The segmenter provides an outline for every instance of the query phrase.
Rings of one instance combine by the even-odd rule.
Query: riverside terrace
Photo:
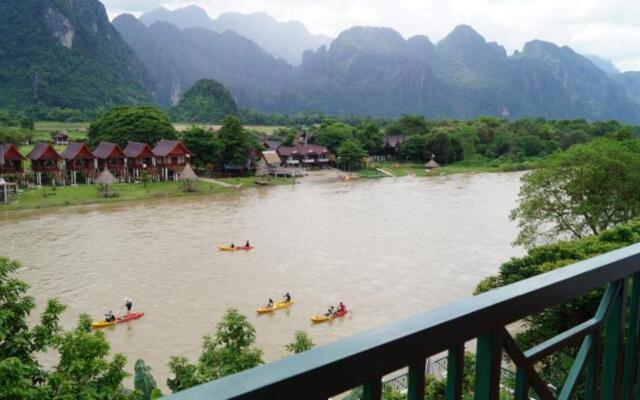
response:
[[[102,141],[92,152],[86,144],[71,142],[62,153],[58,153],[50,143],[37,143],[27,157],[23,156],[13,144],[0,144],[0,175],[14,178],[17,181],[25,182],[27,173],[24,167],[24,161],[30,160],[35,183],[39,185],[46,181],[59,184],[72,183],[78,183],[80,178],[86,183],[92,182],[101,170],[108,170],[121,181],[133,180],[138,179],[142,170],[146,170],[151,178],[155,180],[176,180],[179,174],[191,160],[193,153],[179,141],[161,140],[153,149],[146,143],[130,142],[124,150],[117,144]]]
[[[477,339],[475,370],[475,400],[498,400],[500,395],[500,378],[502,357],[505,353],[516,367],[514,399],[524,400],[534,393],[542,400],[572,398],[580,382],[584,383],[585,398],[610,400],[639,398],[640,392],[638,345],[640,317],[640,244],[636,244],[497,289],[355,336],[183,391],[168,397],[175,400],[218,399],[326,399],[356,387],[363,386],[362,398],[368,400],[381,399],[383,376],[408,366],[407,400],[424,399],[426,358],[447,350],[446,396],[448,400],[461,400],[465,343]],[[605,291],[598,308],[593,317],[530,349],[521,349],[505,327],[530,315],[582,295],[593,289],[604,287]],[[563,386],[556,390],[545,383],[537,372],[536,364],[561,349],[579,342],[579,349]]]

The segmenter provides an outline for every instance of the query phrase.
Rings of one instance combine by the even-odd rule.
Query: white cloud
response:
[[[206,9],[211,17],[230,11],[246,13],[264,11],[281,20],[300,20],[313,32],[336,36],[343,30],[355,25],[388,26],[400,31],[404,36],[425,34],[435,41],[440,40],[457,25],[463,23],[471,25],[488,40],[498,42],[510,51],[522,48],[524,43],[533,39],[541,39],[568,46],[581,53],[599,55],[612,61],[621,70],[640,70],[640,0],[580,0],[425,0],[242,0],[103,0],[111,16],[124,12],[131,12],[137,15],[146,10],[161,6],[172,9],[190,4],[198,4]]]

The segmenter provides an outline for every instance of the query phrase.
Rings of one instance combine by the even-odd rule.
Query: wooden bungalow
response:
[[[21,177],[24,173],[23,163],[27,158],[22,155],[14,144],[9,143],[0,144],[0,175],[10,174],[12,175],[16,175]]]
[[[47,177],[53,182],[57,181],[62,183],[62,176],[60,166],[61,157],[50,143],[43,143],[36,143],[34,147],[27,157],[31,162],[31,169],[35,175],[35,183],[42,186],[43,176]]]
[[[160,140],[153,150],[153,153],[156,158],[156,166],[158,169],[161,179],[168,180],[178,180],[178,175],[190,161],[193,154],[180,141],[166,140]]]
[[[107,169],[120,180],[124,179],[127,171],[126,164],[126,157],[120,146],[118,144],[107,142],[101,142],[93,152],[96,159],[97,164],[96,166],[98,171],[103,171]]]
[[[96,158],[87,145],[83,143],[71,142],[61,154],[61,156],[64,160],[66,172],[72,184],[76,184],[78,181],[78,175],[84,177],[85,181],[88,183],[95,179],[96,174],[95,163]]]
[[[321,167],[328,166],[332,156],[328,149],[323,146],[315,144],[299,144],[295,146],[282,146],[278,148],[277,152],[279,156],[288,167]]]
[[[152,178],[159,174],[157,174],[156,163],[156,159],[152,149],[148,144],[144,143],[129,141],[127,145],[123,151],[126,157],[126,163],[128,175],[133,180],[139,179],[141,170],[146,170]]]
[[[407,137],[404,135],[390,135],[385,138],[385,141],[381,150],[379,154],[385,157],[383,158],[390,159],[397,159],[398,151],[401,145]]]

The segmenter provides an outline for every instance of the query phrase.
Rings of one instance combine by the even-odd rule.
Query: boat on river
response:
[[[318,315],[310,318],[313,323],[321,323],[333,320],[334,319],[343,317],[348,314],[348,310],[344,309],[345,310],[339,311],[329,316],[325,315]]]
[[[253,249],[255,247],[251,246],[237,246],[233,247],[229,245],[219,245],[218,247],[220,251],[232,251],[230,252],[237,251],[249,251]]]
[[[293,301],[281,301],[283,302],[279,302],[272,304],[274,305],[270,307],[266,306],[259,307],[257,310],[257,313],[262,314],[266,313],[270,313],[277,310],[286,308],[290,307],[293,303]]]
[[[138,313],[131,313],[121,317],[117,317],[114,321],[108,321],[104,320],[98,321],[94,321],[92,324],[92,328],[97,329],[106,327],[138,319],[144,316],[143,311]]]

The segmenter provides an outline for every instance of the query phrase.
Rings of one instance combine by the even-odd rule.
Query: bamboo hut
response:
[[[187,163],[179,174],[178,178],[182,183],[184,191],[192,192],[196,190],[195,189],[194,182],[196,182],[198,178],[194,171],[189,163]]]
[[[97,169],[102,170],[107,169],[118,178],[123,178],[126,174],[126,157],[120,146],[118,144],[107,142],[101,142],[93,152],[93,154],[97,161]]]
[[[20,177],[24,174],[23,162],[26,161],[27,158],[22,155],[14,144],[8,143],[0,144],[0,175],[7,174],[14,174]]]
[[[61,154],[61,156],[64,160],[65,164],[65,168],[72,184],[77,183],[78,178],[78,174],[84,176],[86,182],[88,183],[95,178],[96,171],[95,168],[95,157],[86,144],[82,143],[72,142],[67,147]]]
[[[49,177],[54,184],[56,180],[61,180],[61,172],[59,163],[62,158],[50,143],[36,143],[31,152],[27,156],[31,161],[31,168],[35,176],[36,185],[42,185],[42,181],[43,175]]]
[[[156,167],[156,159],[151,148],[148,144],[144,143],[129,141],[127,145],[123,151],[126,157],[126,164],[128,171],[128,176],[132,179],[140,179],[140,172],[146,170],[150,176],[155,177],[158,175]]]

